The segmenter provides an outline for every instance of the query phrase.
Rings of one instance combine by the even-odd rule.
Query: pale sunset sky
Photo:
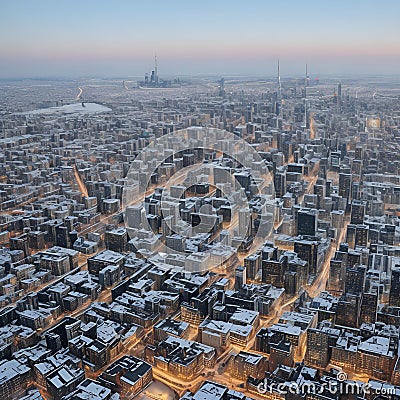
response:
[[[281,60],[281,76],[304,75],[304,64],[308,62],[310,74],[400,74],[400,0],[338,0],[285,0],[265,1],[208,0],[196,1],[172,0],[132,1],[125,0],[0,0],[0,78],[27,77],[75,77],[86,76],[109,77],[141,76],[152,69],[155,53],[157,54],[160,76],[175,76],[197,74],[221,74],[267,76],[275,74],[277,58]]]

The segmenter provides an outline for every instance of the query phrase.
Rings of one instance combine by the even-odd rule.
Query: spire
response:
[[[279,126],[279,119],[281,112],[280,108],[281,108],[282,101],[281,88],[280,69],[280,61],[278,57],[277,70],[277,94],[276,109],[277,113],[276,118],[276,128],[280,127]]]
[[[305,83],[304,94],[304,98],[305,112],[304,117],[305,129],[307,129],[308,122],[307,119],[307,95],[308,77],[308,66],[306,62],[305,67]]]
[[[278,87],[279,91],[281,90],[281,86],[280,73],[280,61],[278,57],[277,71],[278,73],[277,80],[278,78]]]
[[[305,84],[307,87],[309,82],[308,69],[308,65],[306,62],[305,67]]]

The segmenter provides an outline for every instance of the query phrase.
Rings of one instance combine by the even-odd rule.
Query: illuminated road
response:
[[[76,163],[73,164],[73,169],[74,175],[80,191],[81,191],[83,197],[89,197],[88,192],[86,186],[82,180],[77,169]]]

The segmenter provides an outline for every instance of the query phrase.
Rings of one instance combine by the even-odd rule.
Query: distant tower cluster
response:
[[[149,77],[147,73],[145,75],[145,84],[148,85],[152,86],[156,86],[158,85],[158,81],[157,64],[157,58],[155,55],[155,61],[154,70],[151,71],[150,81],[149,78]]]
[[[151,72],[150,78],[148,73],[145,74],[144,81],[142,81],[138,82],[138,86],[141,87],[170,87],[171,85],[171,81],[163,80],[159,79],[158,72],[157,56],[155,54],[154,61],[154,68]]]

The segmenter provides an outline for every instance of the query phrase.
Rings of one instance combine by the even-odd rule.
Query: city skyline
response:
[[[397,66],[400,59],[400,47],[398,43],[400,28],[396,20],[400,7],[396,1],[372,2],[324,2],[323,7],[316,1],[297,2],[290,0],[283,3],[253,2],[245,6],[239,1],[213,3],[209,1],[189,5],[179,0],[167,3],[155,2],[148,8],[144,3],[121,1],[114,3],[87,1],[81,4],[76,1],[56,3],[43,0],[35,3],[22,2],[1,2],[0,33],[4,39],[0,45],[0,78],[100,76],[104,77],[141,76],[152,69],[155,52],[159,59],[160,75],[175,76],[206,74],[270,76],[276,73],[276,59],[281,59],[281,76],[304,75],[304,64],[308,63],[310,76],[338,74],[397,74]]]

